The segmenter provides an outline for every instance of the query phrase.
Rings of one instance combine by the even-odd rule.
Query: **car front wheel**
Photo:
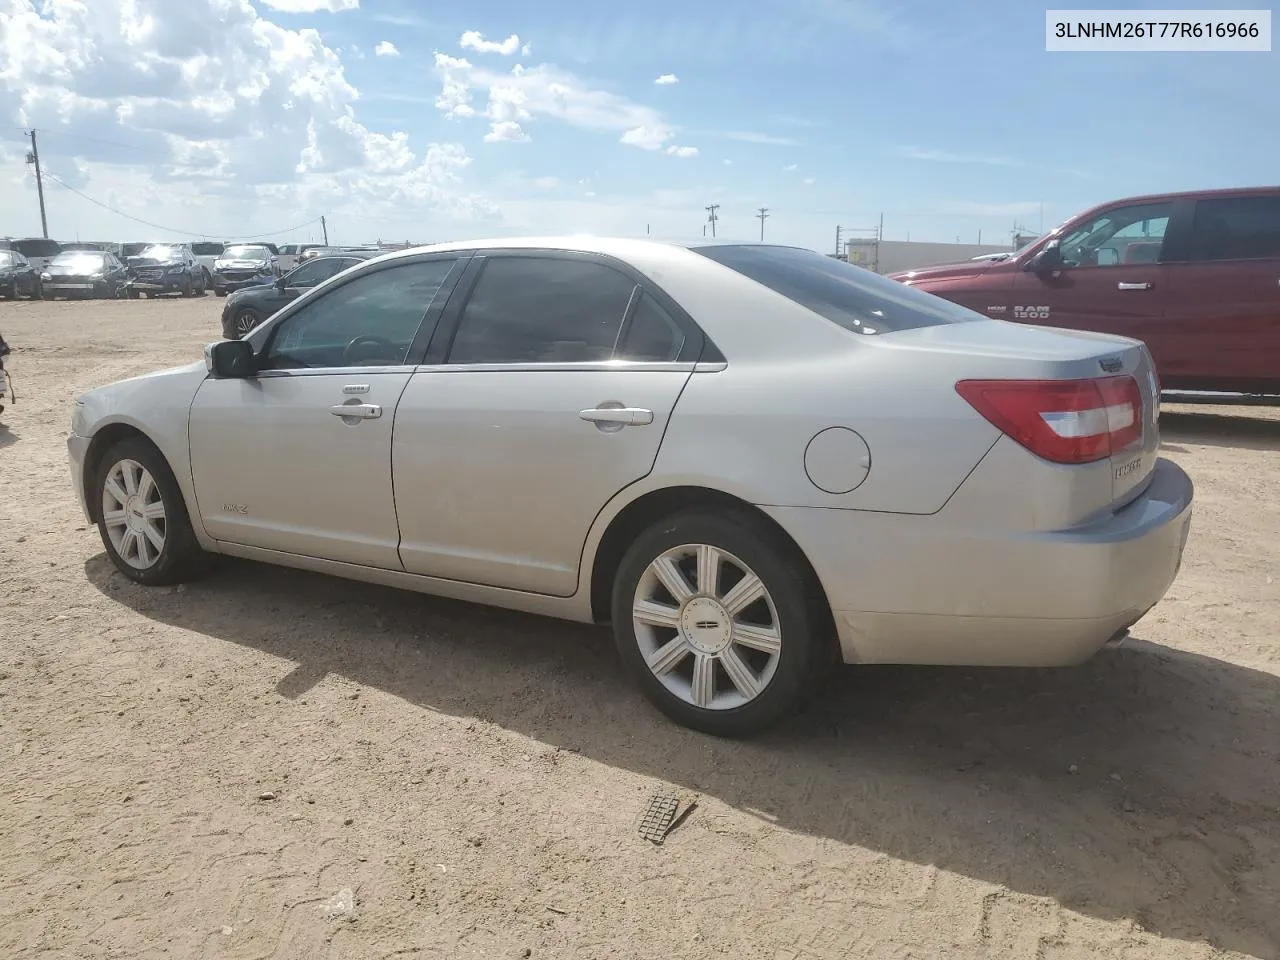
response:
[[[98,527],[106,551],[113,564],[128,578],[143,585],[152,586],[181,583],[199,574],[207,557],[196,540],[180,489],[165,459],[151,443],[138,436],[115,443],[98,466],[93,489],[98,499]]]
[[[806,704],[835,646],[826,632],[827,616],[802,558],[779,535],[753,516],[691,512],[664,519],[641,534],[624,555],[615,579],[612,600],[612,623],[621,658],[647,697],[667,716],[686,727],[721,736],[748,736],[763,731]]]

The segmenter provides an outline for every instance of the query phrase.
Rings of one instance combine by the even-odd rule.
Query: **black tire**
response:
[[[262,321],[262,315],[252,307],[244,307],[235,311],[231,320],[229,333],[231,339],[241,339]]]
[[[613,583],[610,614],[620,658],[645,696],[667,717],[686,727],[717,736],[743,737],[761,733],[787,716],[804,709],[838,657],[828,609],[803,557],[775,531],[748,512],[724,511],[709,513],[704,510],[680,513],[656,522],[636,538],[623,557]],[[763,690],[745,704],[727,709],[710,709],[697,706],[669,691],[647,666],[632,620],[632,606],[637,588],[649,565],[666,551],[685,544],[709,544],[738,558],[760,578],[773,602],[782,640],[774,673]]]
[[[127,299],[136,300],[140,298],[140,293],[138,290],[131,288],[127,288],[125,295]]]
[[[159,586],[181,583],[196,578],[207,569],[209,557],[201,548],[195,536],[181,491],[165,458],[151,442],[140,437],[131,437],[116,443],[107,452],[98,466],[88,495],[92,498],[99,516],[97,525],[106,552],[113,565],[130,580],[146,586]],[[153,478],[165,510],[163,546],[152,565],[140,569],[123,559],[112,542],[102,510],[104,486],[112,469],[123,460],[131,460],[142,466]]]
[[[219,297],[224,297],[228,295],[228,291],[225,289],[215,288],[215,295]]]

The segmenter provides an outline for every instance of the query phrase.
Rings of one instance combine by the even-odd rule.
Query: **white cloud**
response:
[[[559,179],[553,176],[538,177],[533,184],[538,188],[544,190],[551,190],[557,188],[560,184]]]
[[[531,55],[531,46],[529,43],[525,43],[521,48],[521,55],[526,57]]]
[[[359,0],[260,0],[267,7],[282,12],[296,14],[301,14],[321,12],[341,12],[359,9]]]
[[[668,73],[660,76],[653,81],[657,85],[671,85],[678,84],[679,80],[676,75]]]
[[[807,185],[812,185],[816,183],[816,179],[812,177],[804,178],[803,183]]]
[[[484,39],[483,34],[477,31],[471,30],[463,33],[459,42],[461,47],[465,49],[472,49],[479,53],[494,53],[506,56],[513,54],[520,49],[521,45],[518,35],[513,34],[503,41],[489,41]]]
[[[672,145],[667,147],[666,152],[670,155],[682,158],[689,158],[697,156],[699,152],[697,147]]]
[[[483,138],[485,142],[525,142],[530,139],[517,122],[511,121],[496,121],[491,126],[491,130]]]
[[[749,131],[731,131],[724,134],[726,138],[744,142],[766,145],[776,145],[783,146],[794,145],[798,142],[794,138],[783,137]]]
[[[377,44],[374,51],[376,56],[381,57],[400,57],[400,52],[396,46],[390,41],[384,40]]]
[[[733,165],[734,161],[730,159],[725,159],[724,158],[723,163],[725,166],[729,166]]]
[[[8,124],[41,128],[42,161],[51,174],[109,205],[149,220],[169,197],[184,199],[170,210],[172,225],[244,234],[250,222],[260,231],[280,224],[261,223],[262,211],[275,210],[293,223],[312,210],[375,209],[385,204],[427,206],[443,218],[494,216],[493,205],[463,189],[461,175],[471,161],[459,144],[428,144],[415,150],[404,132],[376,132],[360,122],[355,109],[360,94],[346,77],[340,55],[313,29],[288,30],[258,14],[249,0],[94,0],[90,3],[55,0],[0,0],[0,111]],[[64,192],[61,209],[71,208],[121,231],[122,220]],[[0,197],[0,217],[26,219],[22,189]],[[315,9],[352,9],[356,3],[330,2]],[[188,186],[201,191],[206,204],[190,203]],[[89,230],[77,220],[58,227]]]
[[[944,163],[975,164],[1007,167],[1012,166],[1022,166],[1021,161],[999,156],[959,153],[942,150],[905,146],[899,148],[898,153],[905,158],[931,162]]]
[[[787,165],[783,167],[783,171],[790,172],[797,170],[799,164],[793,163]]]
[[[538,117],[551,118],[581,129],[617,134],[621,143],[652,151],[667,150],[676,132],[656,110],[607,91],[594,88],[580,78],[551,64],[540,64],[530,69],[518,63],[508,72],[491,71],[474,65],[464,58],[436,52],[434,60],[436,73],[442,83],[441,93],[436,101],[437,108],[453,119],[483,116],[491,122],[490,137],[499,139],[495,125],[503,123],[521,124]],[[473,92],[485,96],[488,102],[481,113],[472,104]]]

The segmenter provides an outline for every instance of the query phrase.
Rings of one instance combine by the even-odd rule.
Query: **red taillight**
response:
[[[992,424],[1038,456],[1059,463],[1086,463],[1105,459],[1142,438],[1143,429],[1141,392],[1135,379],[1129,375],[1079,380],[969,380],[957,382],[955,390]]]

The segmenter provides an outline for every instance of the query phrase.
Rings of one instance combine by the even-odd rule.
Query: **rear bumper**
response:
[[[805,508],[765,508],[795,539],[813,564],[830,602],[846,662],[995,666],[1064,666],[1082,662],[1151,609],[1166,593],[1179,570],[1189,528],[1194,492],[1190,477],[1172,461],[1158,460],[1146,491],[1118,512],[1088,525],[1060,531],[997,531],[983,523],[967,528],[951,506],[930,517]]]

